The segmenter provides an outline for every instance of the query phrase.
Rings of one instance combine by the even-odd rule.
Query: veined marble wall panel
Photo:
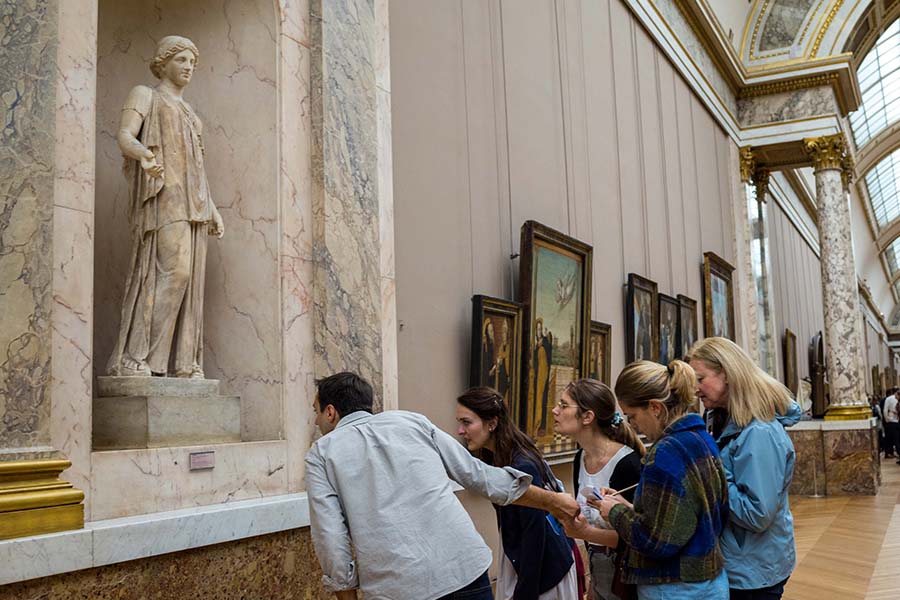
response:
[[[90,520],[90,429],[92,404],[93,274],[95,137],[97,6],[96,2],[62,2],[59,6],[59,35],[57,62],[56,133],[53,245],[53,308],[51,316],[53,339],[51,398],[51,444],[73,462],[63,477],[85,492],[85,519]]]
[[[91,482],[92,504],[92,520],[100,520],[223,503],[229,501],[277,495],[286,493],[288,475],[285,468],[287,459],[285,441],[271,441],[188,447],[159,448],[92,453]],[[189,471],[189,453],[202,451],[215,451],[215,469]],[[123,489],[123,482],[127,482],[127,493]]]
[[[819,331],[824,331],[824,313],[822,295],[820,262],[819,258],[794,226],[777,202],[770,198],[768,202],[769,240],[774,298],[772,304],[774,327],[777,340],[777,368],[779,379],[783,381],[784,374],[782,342],[785,328],[791,329],[797,336],[797,360],[798,372],[801,379],[809,375],[807,351],[811,338]]]
[[[152,4],[101,0],[99,4],[95,285],[95,317],[94,372],[103,373],[116,336],[131,241],[127,218],[127,185],[121,173],[122,157],[115,140],[122,105],[131,86],[157,84],[147,67],[159,38],[175,33],[189,36],[197,45],[201,54],[197,70],[185,96],[203,120],[207,170],[213,199],[225,220],[226,234],[222,240],[210,239],[207,273],[204,335],[206,375],[222,380],[224,392],[242,397],[242,434],[245,440],[282,438],[282,372],[278,213],[278,163],[276,74],[276,8],[272,0],[196,2],[165,0]]]
[[[0,21],[3,31],[0,41],[0,53],[4,58],[0,67],[0,231],[0,397],[0,458],[4,457],[3,449],[47,451],[51,442],[50,417],[52,272],[53,262],[54,162],[57,63],[58,5],[56,0],[39,2],[13,2],[0,5]],[[8,459],[22,458],[9,454]]]
[[[738,121],[742,127],[747,128],[758,125],[798,120],[804,120],[817,115],[839,114],[839,109],[833,88],[829,86],[817,87],[756,97],[743,98],[738,101]]]
[[[315,346],[316,374],[321,376],[344,370],[356,370],[372,382],[376,392],[376,409],[380,410],[382,394],[382,295],[377,154],[376,43],[375,9],[372,0],[319,0],[310,3],[311,79],[314,92],[312,111],[314,125],[312,158],[315,274],[314,310],[316,315]]]

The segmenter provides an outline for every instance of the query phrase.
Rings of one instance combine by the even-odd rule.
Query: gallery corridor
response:
[[[784,594],[785,600],[823,600],[835,598],[875,600],[892,600],[900,597],[900,506],[900,465],[896,465],[891,458],[882,463],[882,485],[877,496],[812,498],[794,496],[790,500],[795,521],[797,565]]]

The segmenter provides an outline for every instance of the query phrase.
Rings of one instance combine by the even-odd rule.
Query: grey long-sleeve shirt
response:
[[[531,483],[530,476],[514,469],[492,467],[473,457],[460,443],[419,414],[403,411],[388,411],[375,415],[365,412],[354,412],[341,419],[335,430],[319,439],[306,455],[306,477],[309,500],[312,538],[323,572],[323,584],[328,591],[360,588],[368,600],[433,600],[463,587],[488,570],[493,556],[453,491],[450,479],[500,505],[510,504],[522,495]],[[357,554],[354,561],[351,545]]]

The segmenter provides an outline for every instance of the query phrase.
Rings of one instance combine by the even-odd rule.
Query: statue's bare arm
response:
[[[164,173],[163,166],[158,163],[153,152],[139,141],[137,137],[141,129],[144,117],[149,110],[152,99],[152,90],[144,86],[138,86],[132,89],[121,114],[120,126],[117,136],[118,145],[124,156],[139,161],[143,170],[153,177],[162,177]]]

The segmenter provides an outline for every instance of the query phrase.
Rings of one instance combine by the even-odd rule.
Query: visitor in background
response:
[[[878,445],[879,453],[883,453],[885,450],[885,440],[884,421],[878,397],[873,395],[874,396],[869,396],[870,407],[872,411],[872,415],[876,420],[876,429],[878,433]]]
[[[898,464],[900,464],[900,431],[900,408],[898,408],[898,397],[900,393],[896,388],[892,388],[884,399],[883,412],[886,442],[885,451],[885,457],[898,457]]]
[[[793,519],[789,507],[788,493],[793,474],[795,455],[792,443],[784,428],[799,421],[800,409],[787,388],[756,365],[739,346],[725,338],[713,337],[700,340],[691,350],[690,361],[698,380],[697,395],[706,408],[725,409],[728,415],[727,423],[716,441],[727,476],[729,514],[721,542],[730,589],[731,600],[781,599],[786,582],[795,566],[795,553]]]
[[[439,429],[421,414],[397,410],[372,414],[373,392],[371,385],[354,373],[339,373],[315,382],[318,390],[313,402],[315,423],[324,435],[313,444],[306,456],[306,477],[312,539],[323,573],[323,587],[341,600],[357,599],[356,587],[368,598],[403,600],[493,600],[487,572],[493,557],[453,490],[450,479],[497,504],[516,503],[550,511],[563,521],[572,520],[579,510],[576,501],[565,493],[554,493],[530,484],[531,476],[511,468],[494,468],[472,457],[453,437]]]
[[[620,414],[614,393],[608,386],[594,379],[581,379],[568,384],[553,412],[556,432],[574,438],[580,448],[575,455],[573,465],[574,490],[585,519],[577,521],[576,526],[567,528],[567,533],[572,537],[584,540],[588,551],[591,580],[591,600],[620,600],[612,585],[617,563],[624,562],[625,546],[614,529],[602,518],[597,510],[589,506],[583,490],[591,495],[590,487],[598,491],[605,488],[626,489],[637,483],[640,477],[641,461],[645,448],[637,435]],[[633,501],[634,489],[621,495],[628,501]]]
[[[578,600],[578,590],[576,568],[573,556],[573,543],[566,536],[561,525],[545,511],[524,506],[504,506],[496,503],[501,542],[496,593],[497,600]],[[563,487],[557,480],[533,441],[518,429],[512,421],[499,393],[490,387],[475,387],[466,391],[457,399],[457,432],[469,450],[488,464],[497,467],[510,467],[531,476],[532,484],[556,492],[563,492]]]
[[[628,546],[625,574],[626,581],[636,584],[639,600],[727,600],[728,581],[718,540],[728,514],[727,484],[717,448],[701,417],[693,412],[696,408],[694,372],[688,364],[676,359],[668,367],[654,362],[642,361],[628,364],[618,377],[615,390],[619,403],[632,426],[654,444],[643,459],[644,465],[633,504],[609,490],[603,490],[603,501],[588,500],[615,529]]]

